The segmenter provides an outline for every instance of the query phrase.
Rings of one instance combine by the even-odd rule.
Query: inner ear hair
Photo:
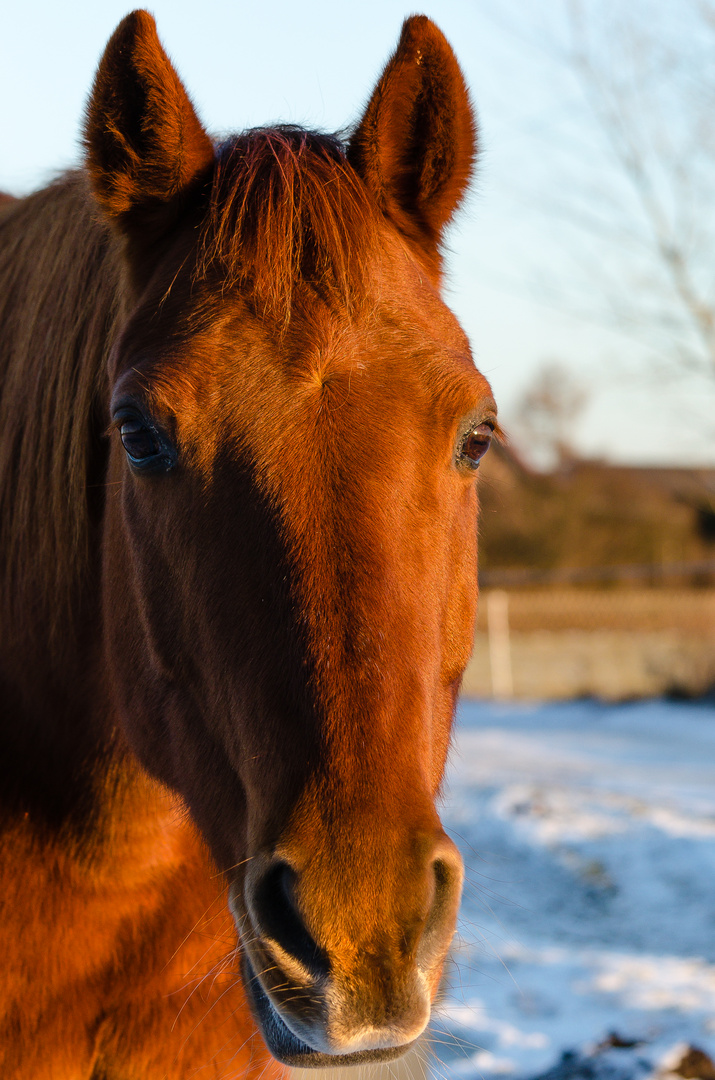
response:
[[[214,159],[213,144],[197,115],[185,89],[160,42],[152,15],[139,9],[125,17],[114,32],[101,59],[87,109],[85,131],[86,165],[95,199],[112,222],[125,233],[143,229],[157,234],[176,215],[182,203]]]

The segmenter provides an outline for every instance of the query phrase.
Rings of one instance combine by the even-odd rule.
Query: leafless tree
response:
[[[571,369],[556,359],[543,362],[517,402],[510,425],[510,435],[517,448],[530,463],[541,469],[562,468],[577,457],[574,445],[574,437],[581,414],[590,397],[586,384],[573,375]]]
[[[562,216],[584,233],[577,273],[572,279],[581,305],[640,339],[682,370],[715,379],[715,4],[710,0],[678,0],[677,4],[655,3],[651,0],[565,0],[568,30],[567,59],[595,123],[597,139],[581,156],[568,189],[552,199]]]

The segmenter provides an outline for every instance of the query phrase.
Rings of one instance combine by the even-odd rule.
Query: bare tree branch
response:
[[[715,189],[715,67],[712,37],[715,33],[715,4],[710,0],[680,0],[678,18],[687,8],[688,33],[668,33],[670,26],[661,20],[648,24],[648,4],[610,5],[600,0],[564,0],[570,34],[568,61],[596,124],[605,156],[599,173],[581,171],[558,209],[564,219],[595,238],[591,256],[580,259],[584,289],[590,281],[607,317],[618,326],[628,325],[680,367],[715,378],[715,270],[712,196]]]

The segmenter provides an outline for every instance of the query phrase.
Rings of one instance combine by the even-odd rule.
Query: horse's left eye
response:
[[[460,446],[459,461],[472,470],[476,470],[479,466],[481,460],[489,448],[493,434],[493,430],[490,424],[485,422],[473,428],[464,435]]]

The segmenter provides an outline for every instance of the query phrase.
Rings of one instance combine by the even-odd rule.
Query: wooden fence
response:
[[[715,589],[624,588],[620,589],[559,588],[483,589],[481,594],[474,653],[464,680],[463,693],[469,696],[536,698],[593,695],[613,700],[672,692],[696,696],[715,686]]]

